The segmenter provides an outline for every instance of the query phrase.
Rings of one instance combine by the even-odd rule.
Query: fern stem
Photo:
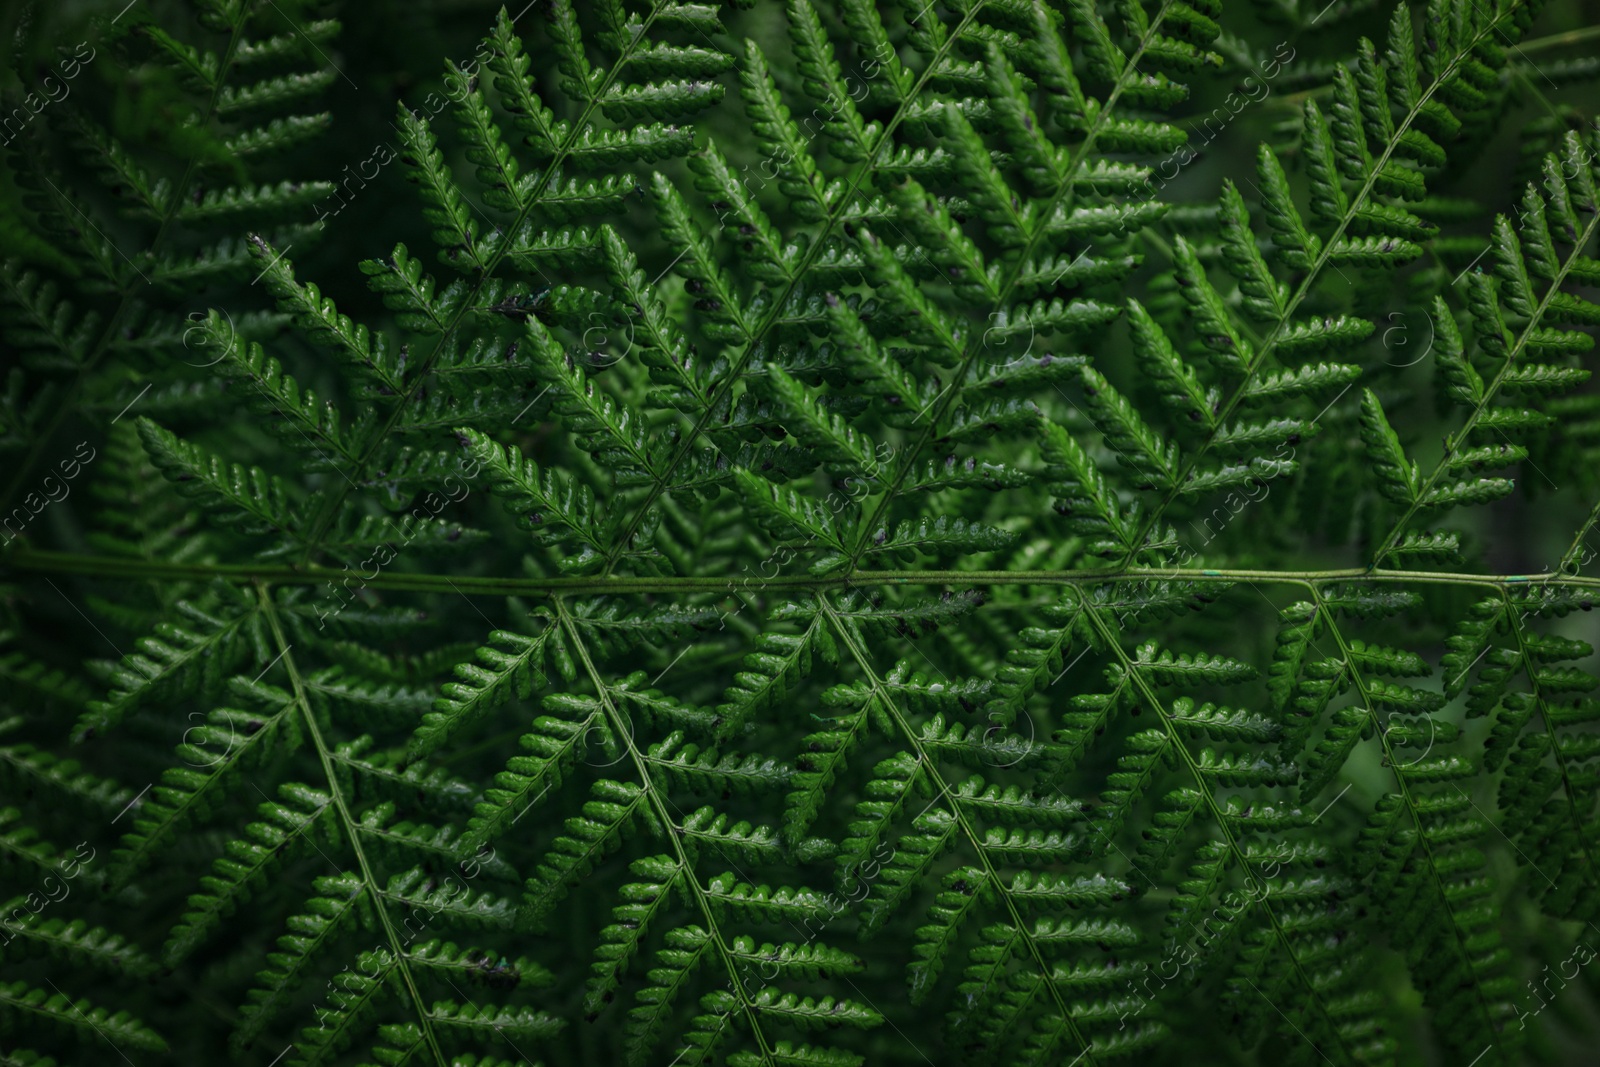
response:
[[[1596,211],[1577,241],[1572,242],[1573,251],[1561,265],[1495,377],[1485,388],[1483,397],[1474,407],[1460,430],[1446,439],[1444,450],[1428,479],[1418,490],[1408,508],[1384,539],[1380,548],[1373,558],[1373,565],[1377,566],[1390,555],[1410,522],[1446,471],[1448,461],[1461,443],[1466,440],[1515,367],[1518,359],[1532,338],[1554,298],[1560,294],[1562,285],[1600,225],[1600,211]]]
[[[1424,107],[1478,44],[1497,31],[1500,21],[1517,9],[1513,3],[1488,23],[1453,57],[1449,66],[1422,91],[1402,122],[1398,124],[1380,156],[1375,160],[1360,190],[1352,199],[1338,226],[1324,242],[1315,260],[1286,304],[1265,341],[1252,356],[1242,379],[1216,415],[1215,426],[1179,469],[1173,485],[1144,520],[1131,540],[1131,548],[1124,562],[1135,558],[1145,540],[1158,525],[1214,442],[1217,434],[1243,399],[1250,385],[1288,329],[1294,314],[1319,280],[1341,238],[1372,195],[1378,178]]]
[[[788,590],[815,591],[870,586],[923,585],[1063,585],[1157,581],[1236,583],[1318,584],[1346,581],[1515,588],[1539,584],[1600,589],[1600,578],[1568,575],[1559,571],[1527,574],[1477,574],[1457,572],[1349,568],[1318,570],[1197,569],[1137,567],[1066,570],[877,570],[818,577],[803,575],[714,577],[518,578],[456,576],[445,574],[380,574],[364,581],[366,588],[486,596],[539,596],[664,593],[737,593],[749,590]],[[13,552],[4,562],[19,573],[65,573],[119,579],[222,580],[290,585],[312,584],[347,577],[346,572],[317,566],[194,564],[29,549]]]
[[[991,309],[995,311],[1005,307],[1048,228],[1046,224],[1059,206],[1071,203],[1074,192],[1073,179],[1088,159],[1098,137],[1121,96],[1135,76],[1140,62],[1171,7],[1169,0],[1158,11],[1134,54],[1125,65],[1062,177],[1060,186],[1037,216],[1039,224],[1017,255]],[[983,349],[983,335],[979,334],[951,379],[953,387],[945,391],[935,403],[931,417],[903,461],[898,463],[895,476],[868,520],[860,525],[856,543],[850,557],[848,568],[853,572],[877,526],[912,470],[917,459],[937,431],[939,422],[963,390],[957,383],[963,383]]]
[[[747,997],[734,960],[716,920],[716,916],[696,875],[693,862],[683,847],[678,825],[666,809],[669,802],[656,788],[645,757],[634,744],[632,723],[616,706],[563,599],[557,597],[555,603],[560,623],[596,691],[615,737],[620,739],[634,765],[641,787],[648,798],[664,837],[671,843],[675,858],[705,922],[717,952],[729,974],[730,986],[739,1001],[766,1065],[775,1063],[754,1005]]]
[[[938,769],[937,763],[924,748],[920,737],[903,715],[850,628],[846,626],[826,596],[819,596],[818,600],[836,632],[872,686],[882,706],[903,734],[924,771],[942,798],[976,854],[997,897],[1003,901],[1014,929],[1027,948],[1065,1026],[1066,1031],[1084,1051],[1072,1063],[1084,1060],[1089,1067],[1096,1063],[1092,1042],[1080,1030],[1053,979],[1053,974],[1022,916],[989,857],[982,838],[970,823]]]
[[[1099,612],[1091,606],[1085,606],[1089,621],[1107,647],[1114,652],[1133,687],[1138,689],[1161,723],[1170,743],[1179,754],[1199,790],[1235,861],[1260,895],[1258,901],[1270,922],[1279,943],[1293,964],[1295,972],[1330,1032],[1335,1036],[1347,1060],[1355,1059],[1315,984],[1305,970],[1277,915],[1268,902],[1271,887],[1252,867],[1228,823],[1205,776],[1165,711],[1165,705],[1144,679],[1137,666],[1117,639],[1117,631],[1107,627]],[[1313,1048],[1321,1054],[1321,1049],[1312,1041]]]
[[[1582,43],[1600,38],[1600,26],[1591,26],[1547,36],[1524,42],[1517,46],[1517,50],[1522,53],[1527,53]]]
[[[1600,520],[1600,499],[1590,510],[1585,520],[1576,533],[1556,570],[1564,574],[1571,570],[1575,571],[1581,564],[1579,549],[1585,542],[1588,535]]]
[[[278,617],[267,584],[256,582],[257,596],[290,680],[295,702],[300,709],[323,770],[329,791],[339,817],[357,860],[362,881],[378,915],[400,974],[414,1003],[421,1029],[438,1067],[447,1067],[447,1061],[438,1043],[431,1024],[431,1016],[412,975],[407,956],[388,915],[384,896],[365,854],[357,821],[352,817],[315,715],[310,706],[305,687]]]

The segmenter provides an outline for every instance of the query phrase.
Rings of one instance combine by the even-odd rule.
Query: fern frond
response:
[[[51,993],[30,986],[25,982],[0,984],[0,1011],[15,1020],[19,1018],[36,1018],[54,1026],[98,1033],[117,1044],[148,1052],[165,1052],[168,1048],[167,1042],[156,1032],[126,1012],[108,1012],[105,1008],[92,1006],[87,1000],[73,1000],[61,993]]]
[[[108,12],[72,53],[73,12],[20,12],[10,39],[19,90],[0,111],[0,335],[15,358],[0,389],[0,784],[0,1000],[6,1064],[81,1062],[85,1043],[190,1062],[459,1067],[578,1062],[761,1067],[979,1061],[1035,1067],[1214,1058],[1308,1064],[1517,1063],[1561,1050],[1577,999],[1548,980],[1600,911],[1600,677],[1593,638],[1600,412],[1586,363],[1600,317],[1600,145],[1586,121],[1589,27],[1540,0],[1365,1],[1029,0],[541,3],[497,12],[473,50],[436,62],[458,19],[424,4],[389,28],[410,80],[373,49],[340,47],[337,4],[178,0]],[[398,112],[351,109],[342,86],[397,96]],[[369,152],[339,160],[326,129]]]
[[[202,891],[189,897],[190,910],[171,934],[162,952],[168,967],[196,948],[211,931],[260,889],[275,865],[282,863],[298,842],[312,843],[319,825],[328,823],[330,796],[307,787],[288,784],[279,789],[283,803],[264,803],[259,810],[264,820],[247,825],[244,838],[228,842],[229,855],[214,862],[212,874],[201,880]]]

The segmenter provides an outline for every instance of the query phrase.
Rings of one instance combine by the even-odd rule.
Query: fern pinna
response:
[[[413,72],[332,4],[173,0],[96,16],[94,82],[46,116],[24,97],[77,26],[41,8],[22,11],[9,54],[27,121],[6,141],[4,319],[9,366],[0,437],[8,453],[0,735],[0,1061],[302,1065],[1096,1063],[1579,1064],[1595,1023],[1600,757],[1592,641],[1600,415],[1586,365],[1600,315],[1600,143],[1585,86],[1599,70],[1579,2],[1275,3],[1225,10],[1215,0],[543,1],[468,22],[450,6],[376,5],[408,56],[459,41],[437,74]],[[398,87],[393,118],[361,105]]]

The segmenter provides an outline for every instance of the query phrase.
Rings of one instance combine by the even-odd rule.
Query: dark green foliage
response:
[[[0,1062],[475,1067],[541,1063],[854,1067],[865,1064],[1580,1064],[1593,1059],[1600,904],[1600,670],[1594,658],[1600,397],[1590,381],[1600,310],[1600,152],[1591,3],[1529,0],[1221,4],[1213,0],[781,0],[538,0],[520,10],[453,4],[148,0],[77,25],[74,6],[7,11],[0,222],[0,454]]]

